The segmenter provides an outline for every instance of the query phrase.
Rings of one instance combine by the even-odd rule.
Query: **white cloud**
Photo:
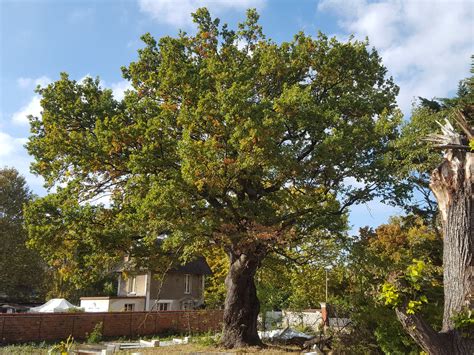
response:
[[[51,83],[52,81],[49,77],[45,76],[42,76],[36,79],[35,80],[35,86],[40,85],[42,87],[44,87]]]
[[[11,136],[4,132],[0,132],[0,159],[4,159],[17,151],[22,149],[23,145],[28,141],[24,138],[15,138]],[[5,164],[0,164],[0,165],[4,165]]]
[[[39,85],[43,88],[53,81],[49,77],[45,76],[40,76],[42,77],[35,78],[21,77],[17,79],[17,84],[20,88],[25,89],[29,89],[34,88]]]
[[[239,50],[243,50],[247,45],[248,47],[248,42],[244,39],[238,39],[236,45],[237,43],[237,47]]]
[[[141,11],[148,14],[157,22],[178,26],[188,26],[192,24],[191,13],[200,7],[207,7],[213,15],[232,10],[245,10],[249,8],[262,8],[265,4],[266,0],[138,0],[139,7]]]
[[[377,48],[385,64],[401,89],[398,99],[399,105],[405,113],[409,113],[413,99],[418,96],[430,98],[447,96],[457,88],[458,81],[469,75],[470,57],[474,50],[474,27],[471,22],[474,17],[474,7],[472,1],[467,0],[449,1],[438,0],[432,1],[388,0],[372,2],[365,0],[346,1],[342,0],[324,0],[318,4],[318,11],[328,11],[336,13],[340,17],[339,26],[347,33],[352,33],[361,40],[368,36],[371,44]]]
[[[19,125],[28,125],[29,123],[28,116],[31,115],[38,117],[41,115],[42,108],[40,102],[40,96],[36,95],[31,98],[29,102],[12,115],[12,122]]]
[[[346,187],[350,186],[353,188],[363,188],[367,185],[362,181],[357,180],[355,177],[349,177],[344,179],[343,183]]]
[[[126,80],[124,80],[119,82],[113,83],[109,86],[112,90],[113,95],[117,101],[118,99],[119,101],[123,99],[125,94],[125,91],[132,89],[132,86],[130,82]]]
[[[70,23],[75,24],[79,24],[91,19],[94,18],[95,14],[95,10],[92,8],[77,8],[72,10],[68,16],[68,19]]]
[[[108,88],[112,90],[112,93],[115,99],[119,101],[123,99],[125,94],[125,91],[133,89],[133,88],[130,82],[126,80],[122,80],[117,82],[110,83],[110,84],[104,81],[105,80],[100,80],[99,85],[103,88]],[[92,78],[91,74],[87,74],[77,81],[82,84],[86,78]]]
[[[32,83],[32,79],[30,78],[25,78],[21,77],[17,79],[17,83],[19,87],[23,89],[28,88],[31,84]]]
[[[30,188],[37,193],[41,193],[46,190],[42,187],[44,182],[42,178],[34,175],[30,173],[29,168],[30,164],[33,159],[28,154],[23,145],[27,142],[27,138],[16,138],[5,132],[0,131],[0,168],[7,167],[13,167],[19,171],[25,178]]]

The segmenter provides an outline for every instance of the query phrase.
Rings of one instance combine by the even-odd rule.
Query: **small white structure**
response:
[[[70,309],[76,309],[80,308],[72,304],[65,299],[61,298],[56,298],[50,300],[41,306],[30,308],[29,312],[44,313],[49,313],[66,312]]]
[[[81,297],[80,302],[81,308],[83,308],[85,312],[110,312],[133,311],[145,311],[145,297],[109,297]]]

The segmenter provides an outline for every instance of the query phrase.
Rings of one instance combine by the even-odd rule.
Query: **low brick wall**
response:
[[[46,313],[4,314],[0,315],[0,343],[17,343],[24,342],[62,340],[71,335],[78,340],[86,339],[86,333],[90,333],[98,322],[103,322],[102,335],[106,337],[131,337],[158,334],[168,331],[185,332],[196,332],[217,331],[222,328],[223,310],[200,310],[198,311],[175,311],[153,312],[118,312],[96,313]]]

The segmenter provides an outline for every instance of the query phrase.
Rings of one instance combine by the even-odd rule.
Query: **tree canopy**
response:
[[[248,10],[247,20],[234,31],[212,18],[206,9],[199,9],[193,16],[198,30],[193,35],[182,32],[176,37],[164,37],[157,41],[149,33],[141,37],[146,46],[138,51],[138,60],[122,68],[123,76],[133,84],[122,101],[117,101],[110,90],[101,87],[99,79],[87,78],[78,83],[63,72],[60,79],[39,90],[43,111],[41,117],[31,117],[31,133],[27,148],[36,160],[31,169],[45,178],[47,186],[56,190],[31,204],[27,212],[30,241],[52,262],[60,265],[64,275],[78,283],[96,278],[123,253],[144,256],[159,253],[155,237],[166,233],[165,249],[182,245],[185,256],[211,245],[221,246],[230,256],[231,266],[226,283],[228,290],[242,290],[242,284],[251,294],[243,307],[250,307],[248,299],[256,299],[253,279],[255,271],[268,253],[293,250],[304,244],[309,251],[313,242],[340,234],[346,229],[347,208],[354,203],[367,201],[377,195],[387,198],[396,196],[389,144],[397,137],[401,116],[394,103],[399,88],[394,84],[375,49],[370,49],[368,43],[350,39],[344,43],[319,33],[317,39],[298,32],[291,41],[278,44],[264,36],[255,10]],[[256,341],[256,329],[253,335],[242,343]],[[46,247],[52,244],[58,246],[54,254]],[[97,203],[105,194],[110,200],[106,203]],[[257,322],[254,309],[247,315]],[[231,326],[231,311],[225,321]]]

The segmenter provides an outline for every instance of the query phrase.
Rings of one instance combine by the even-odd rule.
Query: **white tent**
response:
[[[69,302],[65,299],[61,298],[55,298],[57,299],[52,299],[47,302],[41,306],[30,308],[30,312],[46,313],[61,312],[67,312],[69,309],[74,308],[80,308],[75,306]]]

